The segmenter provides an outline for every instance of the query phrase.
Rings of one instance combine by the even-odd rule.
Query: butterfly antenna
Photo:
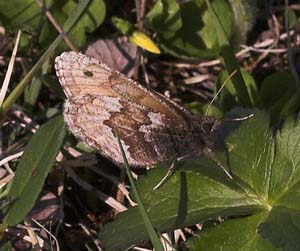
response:
[[[213,98],[209,104],[207,109],[206,111],[206,115],[208,115],[208,112],[215,99],[217,98],[219,94],[225,86],[230,79],[236,74],[237,70],[237,69],[233,71],[226,79],[220,88],[217,92],[215,96]]]

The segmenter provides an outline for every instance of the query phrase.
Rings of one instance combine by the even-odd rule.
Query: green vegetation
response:
[[[292,9],[285,13],[284,5],[277,9],[272,36],[265,38],[259,35],[268,29],[266,23],[272,19],[266,13],[266,9],[276,8],[253,1],[198,0],[184,1],[166,0],[146,1],[145,11],[141,10],[130,1],[81,0],[78,5],[72,0],[63,1],[45,0],[43,9],[35,0],[16,0],[12,1],[0,1],[0,23],[5,31],[3,37],[13,42],[18,30],[22,31],[17,55],[23,60],[16,63],[6,96],[0,108],[2,125],[0,161],[20,151],[24,151],[20,159],[9,164],[15,175],[0,188],[1,208],[3,214],[1,234],[5,244],[1,250],[10,250],[14,243],[3,231],[8,227],[14,227],[21,222],[30,223],[33,214],[30,210],[39,204],[38,196],[46,190],[58,190],[59,185],[54,182],[53,172],[67,173],[64,178],[65,201],[62,194],[57,194],[61,203],[44,206],[44,210],[53,206],[65,211],[65,218],[50,218],[58,227],[56,234],[61,250],[82,250],[86,247],[96,251],[98,237],[105,250],[124,250],[150,238],[154,242],[160,234],[190,227],[196,234],[176,243],[172,237],[169,244],[176,248],[183,244],[189,250],[218,251],[254,251],[298,251],[300,246],[300,204],[298,199],[300,188],[300,121],[299,117],[300,95],[296,59],[297,48],[292,48],[290,35],[283,36],[286,17],[290,29],[295,28],[300,12]],[[140,177],[134,185],[131,180],[133,198],[140,202],[138,206],[131,206],[128,200],[112,201],[111,197],[117,197],[116,187],[105,180],[100,182],[88,167],[104,170],[108,176],[119,175],[122,184],[124,173],[86,147],[79,144],[67,131],[61,112],[63,95],[53,69],[53,59],[63,51],[85,48],[98,38],[114,39],[124,34],[139,50],[133,57],[135,61],[135,76],[151,85],[147,79],[148,75],[156,81],[158,91],[169,91],[183,101],[186,107],[196,113],[212,116],[221,120],[211,155],[176,162],[176,170],[158,190],[152,190],[165,174],[171,163],[161,163]],[[186,85],[184,77],[193,78],[202,74],[213,74],[208,87]],[[82,229],[78,236],[72,231],[73,243],[66,243],[70,234],[64,224],[82,226],[84,221],[93,234],[87,235]],[[13,46],[5,44],[3,38],[5,69]],[[237,59],[236,53],[241,50],[241,43],[249,43],[243,58]],[[117,61],[115,51],[99,47],[98,54],[110,53],[110,57]],[[259,37],[266,43],[270,40],[269,47],[257,46]],[[115,220],[112,213],[121,203],[120,211]],[[24,116],[32,120],[27,124],[22,120]],[[255,26],[256,22],[264,22],[263,27]],[[201,224],[201,231],[195,228],[195,224]],[[162,250],[160,243],[153,245]],[[137,11],[138,21],[135,16],[133,10]],[[51,249],[45,246],[39,250]],[[202,91],[207,94],[196,95]],[[226,169],[231,178],[222,169]]]

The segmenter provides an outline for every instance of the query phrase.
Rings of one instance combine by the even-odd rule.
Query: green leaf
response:
[[[290,208],[282,207],[274,207],[271,212],[267,220],[260,226],[259,231],[263,238],[268,239],[272,242],[274,246],[279,247],[286,251],[295,251],[299,250],[300,246],[299,233],[300,235],[300,213],[299,208],[296,210]],[[298,193],[300,191],[298,187]]]
[[[270,75],[269,75],[263,80],[260,91],[260,99],[261,105],[262,107],[270,109],[277,102],[282,99],[283,97],[286,102],[286,98],[283,94],[288,92],[294,85],[293,84],[293,79],[290,73],[286,72],[277,72]]]
[[[37,77],[32,79],[31,83],[26,88],[24,91],[24,99],[25,107],[31,108],[32,107],[33,107],[38,97],[40,90],[42,86],[42,84],[41,77],[39,76]]]
[[[68,37],[74,45],[78,48],[85,44],[86,40],[86,33],[94,31],[103,21],[105,17],[106,13],[106,8],[105,4],[103,0],[94,0],[89,3],[87,8],[84,13],[77,22],[72,28],[68,34]],[[51,12],[56,20],[62,25],[72,13],[77,5],[77,3],[71,0],[66,1],[56,1],[52,8],[51,7]],[[54,40],[58,33],[51,23],[47,19],[47,22],[43,29],[39,39],[40,43],[45,47],[48,47],[50,42]],[[68,48],[65,44],[64,46],[61,45],[59,49],[64,50]]]
[[[41,9],[35,0],[13,0],[9,1],[0,1],[0,16],[1,20],[5,26],[13,30],[22,29],[33,31],[38,29],[41,23],[42,19],[42,13]],[[48,7],[51,7],[53,0],[46,0],[45,3]]]
[[[189,242],[189,248],[196,250],[239,250],[243,251],[264,250],[275,250],[294,251],[299,250],[300,242],[298,237],[300,233],[300,119],[295,120],[291,118],[285,122],[281,130],[276,132],[275,137],[273,130],[269,127],[270,123],[269,117],[266,113],[255,110],[245,110],[237,109],[228,114],[221,125],[214,151],[219,164],[203,157],[178,163],[179,170],[157,191],[151,190],[164,175],[165,171],[159,168],[150,171],[147,176],[140,180],[138,188],[144,205],[153,224],[158,231],[168,231],[212,219],[220,216],[226,219],[225,223],[218,226],[206,228],[197,239]],[[122,213],[116,221],[105,226],[100,237],[107,250],[119,250],[124,249],[147,237],[140,217],[137,213],[137,208],[131,208],[126,212]],[[222,171],[219,165],[228,170],[233,175],[233,180],[229,179]],[[120,240],[116,243],[114,236],[122,236]],[[249,114],[253,116],[244,117]]]
[[[119,17],[115,16],[114,15],[111,19],[111,21],[115,27],[116,27],[119,32],[127,36],[129,36],[135,28],[133,24],[132,24],[128,21]]]
[[[157,1],[153,8],[152,8],[150,12],[148,12],[146,21],[156,30],[162,32],[168,31],[172,31],[176,32],[178,30],[182,27],[181,15],[180,11],[180,7],[176,0],[159,0],[161,1]]]
[[[3,246],[1,246],[0,250],[3,251],[8,251],[12,250],[12,246],[10,242],[6,242]]]
[[[173,1],[165,1],[159,0],[147,16],[147,24],[158,32],[159,45],[167,52],[177,57],[189,59],[196,59],[215,56],[219,53],[220,47],[214,27],[212,23],[212,17],[204,4],[203,0],[195,0],[186,2],[180,5],[180,7]],[[229,6],[225,1],[219,0],[214,0],[212,3],[216,10],[226,29],[226,34],[231,35],[232,15]]]
[[[294,83],[293,77],[287,72],[277,72],[272,74],[265,78],[262,84],[261,89],[259,95],[258,105],[259,107],[270,111],[272,121],[276,121],[280,118],[280,114],[283,108],[291,98],[292,94],[295,93]]]
[[[8,196],[12,198],[15,202],[13,203],[12,207],[8,209],[5,219],[10,226],[18,224],[28,213],[33,206],[41,190],[48,173],[53,165],[57,154],[62,144],[66,134],[66,130],[62,116],[57,116],[49,121],[38,129],[38,130],[29,141],[18,165],[16,173]]]
[[[47,72],[49,68],[49,60],[45,62],[42,67],[42,74],[38,74],[37,76],[33,78],[30,84],[31,85],[28,85],[24,91],[24,103],[25,108],[30,109],[32,109],[34,106],[36,102],[42,86],[43,82],[43,76],[48,73]]]
[[[271,180],[269,188],[269,200],[272,204],[286,206],[297,209],[300,209],[300,201],[295,200],[298,196],[296,191],[298,188],[297,184],[300,180],[300,154],[299,156],[300,148],[300,129],[299,118],[296,122],[294,119],[289,119],[283,126],[281,130],[276,134],[276,146],[275,144],[276,153],[274,161],[272,168],[271,176]],[[290,193],[293,193],[294,199],[290,198]]]
[[[39,6],[36,0],[14,0],[12,1],[0,1],[0,17],[6,26],[12,29],[18,29],[22,28],[34,32],[41,31],[39,41],[46,49],[58,34],[58,32],[44,14],[42,16],[42,7]],[[81,47],[86,42],[86,33],[94,30],[104,21],[106,10],[104,0],[92,0],[90,3],[84,14],[80,18],[80,19],[68,34],[68,37],[77,48]],[[73,12],[77,5],[76,1],[70,0],[64,1],[49,0],[45,1],[42,1],[47,7],[58,23],[62,25]],[[60,45],[60,50],[66,49],[67,45],[61,46]]]
[[[274,248],[268,240],[264,240],[257,232],[257,228],[266,215],[266,211],[253,216],[230,220],[213,228],[212,227],[201,232],[201,234],[194,238],[188,240],[187,244],[188,250],[193,251],[207,251],[205,250],[214,251],[233,251],[231,250],[238,251],[269,251],[282,250]]]
[[[150,171],[147,176],[138,182],[138,190],[151,221],[157,230],[161,232],[179,228],[201,222],[222,215],[247,215],[261,209],[255,198],[251,198],[241,190],[230,180],[226,176],[216,164],[210,160],[199,158],[201,159],[187,161],[180,164],[180,170],[186,170],[176,172],[164,185],[157,190],[152,189],[159,182],[166,172],[166,168],[158,168]],[[140,240],[147,238],[145,227],[136,207],[134,207],[125,212],[120,214],[115,222],[106,225],[104,229],[100,234],[100,238],[106,250],[121,250],[136,243]],[[115,240],[115,236],[119,236],[117,243]]]
[[[122,156],[127,175],[128,178],[131,186],[131,190],[138,205],[137,206],[139,210],[139,212],[145,226],[149,239],[150,239],[154,249],[158,251],[162,251],[165,249],[159,239],[159,237],[156,231],[153,226],[148,214],[147,213],[141,200],[141,198],[138,190],[135,184],[134,178],[133,178],[126,155],[122,146],[121,141],[116,132],[115,133],[117,136],[118,143]]]
[[[255,113],[253,118],[251,118],[245,123],[241,124],[236,134],[229,136],[226,144],[231,146],[228,162],[232,173],[242,179],[252,189],[248,189],[249,193],[252,191],[260,198],[261,204],[269,208],[269,214],[265,216],[265,222],[259,227],[262,237],[267,239],[272,243],[274,247],[280,247],[287,251],[299,250],[300,243],[296,237],[300,232],[300,169],[300,125],[299,120],[290,119],[286,121],[281,130],[277,132],[274,139],[272,131],[267,129],[268,121],[266,117]],[[257,126],[259,122],[262,126]]]
[[[254,23],[257,16],[257,1],[249,0],[240,0],[238,1],[234,0],[230,0],[228,1],[231,7],[232,11],[234,15],[234,48],[240,49],[240,45],[246,43],[247,38],[247,34],[251,29]]]
[[[236,182],[241,184],[248,192],[257,194],[262,202],[267,200],[270,180],[271,176],[270,175],[274,158],[274,144],[272,131],[269,127],[269,118],[265,113],[259,112],[254,112],[252,117],[243,122],[234,120],[245,117],[245,113],[239,113],[236,109],[232,114],[237,113],[232,117],[226,118],[226,122],[223,123],[221,133],[225,135],[219,135],[219,138],[225,138],[222,143],[226,150],[222,154],[218,153],[218,156],[223,166],[227,168],[236,178],[237,176]],[[227,133],[228,129],[231,132]]]
[[[216,80],[216,85],[215,96],[221,87],[222,89],[216,100],[217,100],[220,107],[222,107],[224,112],[228,111],[237,106],[237,105],[241,105],[238,101],[238,95],[232,81],[232,79],[228,79],[229,76],[227,71],[222,71],[219,75],[217,81]],[[242,69],[241,73],[248,92],[251,100],[251,103],[254,103],[258,98],[258,94],[257,87],[255,81],[251,75],[247,72],[243,70]]]
[[[0,108],[0,113],[1,115],[5,115],[9,109],[23,92],[25,88],[36,74],[37,74],[40,69],[53,53],[62,40],[62,35],[59,35],[52,43],[51,45],[44,53],[37,62],[20,82],[5,100]],[[71,28],[72,28],[74,24],[82,14],[86,8],[87,5],[89,4],[90,0],[81,0],[76,7],[65,23],[63,27],[64,30],[67,34]]]

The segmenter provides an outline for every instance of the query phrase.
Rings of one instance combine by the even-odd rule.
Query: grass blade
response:
[[[159,251],[164,251],[162,244],[159,239],[156,231],[153,226],[149,217],[144,207],[142,202],[138,191],[135,185],[134,179],[133,179],[129,165],[128,160],[127,162],[126,156],[119,137],[117,134],[117,138],[120,150],[124,161],[124,165],[130,182],[131,188],[133,192],[135,199],[138,205],[139,210],[145,225],[149,238],[150,239],[153,246],[154,250]]]
[[[49,171],[53,165],[54,161],[66,135],[66,130],[62,115],[53,118],[43,125],[39,129],[33,136],[28,143],[20,161],[17,167],[17,170],[8,196],[15,201],[12,206],[8,211],[4,220],[10,225],[15,225],[23,220],[33,206],[42,188]]]

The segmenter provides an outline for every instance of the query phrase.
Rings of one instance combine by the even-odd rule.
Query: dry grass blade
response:
[[[83,180],[79,178],[71,168],[67,167],[65,167],[65,169],[75,182],[83,188],[88,191],[94,191],[99,199],[103,201],[108,205],[115,209],[115,210],[119,212],[126,211],[127,209],[126,207],[114,199],[113,197],[109,196],[98,190]]]
[[[15,45],[10,59],[6,75],[5,74],[5,79],[4,79],[2,87],[0,93],[0,107],[1,107],[5,97],[7,91],[11,76],[13,69],[14,64],[16,56],[17,50],[19,43],[21,32],[19,29],[17,36]]]

